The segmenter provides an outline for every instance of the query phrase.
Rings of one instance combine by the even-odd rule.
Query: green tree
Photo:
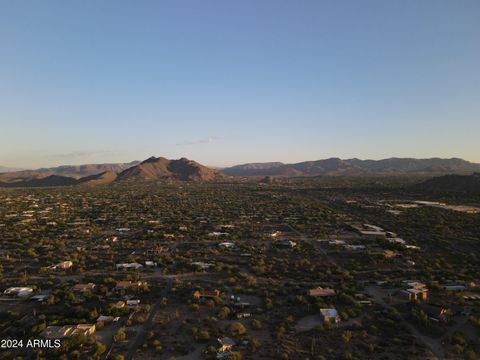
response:
[[[242,335],[246,333],[246,329],[243,324],[239,323],[240,322],[235,322],[229,326],[229,331],[232,336],[237,336]]]
[[[218,316],[221,319],[226,319],[230,315],[231,311],[228,307],[225,306],[220,309]]]

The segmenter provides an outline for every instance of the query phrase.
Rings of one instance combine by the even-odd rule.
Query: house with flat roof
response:
[[[114,304],[113,305],[114,308],[116,309],[120,309],[124,308],[126,304],[125,303],[125,302],[120,300],[118,301]]]
[[[116,264],[116,269],[119,270],[132,269],[137,270],[143,267],[143,265],[138,263],[119,263],[121,264]]]
[[[121,318],[117,317],[102,315],[101,315],[97,318],[97,322],[100,322],[105,324],[115,322],[119,320]]]
[[[196,301],[197,300],[208,298],[212,298],[219,297],[221,294],[222,293],[218,290],[216,289],[212,291],[198,290],[193,293],[193,296]]]
[[[396,244],[405,245],[406,243],[404,239],[397,237],[392,237],[394,238],[389,238],[387,239],[389,243]]]
[[[383,255],[386,259],[390,259],[395,257],[399,255],[398,254],[396,251],[389,250],[387,249],[383,251]]]
[[[118,281],[115,287],[116,290],[121,290],[136,289],[145,284],[144,282],[138,281]]]
[[[33,293],[33,289],[29,287],[10,287],[3,292],[3,294],[8,296],[23,297],[27,297]]]
[[[131,299],[126,301],[126,305],[129,307],[134,307],[140,304],[141,301],[138,299]]]
[[[403,298],[405,298],[410,301],[423,301],[427,300],[428,296],[428,289],[425,284],[418,281],[410,281],[406,283],[407,287],[407,288],[401,291],[400,294]]]
[[[318,288],[311,289],[308,291],[308,295],[315,298],[326,297],[331,297],[336,295],[336,291],[334,289],[318,287]]]
[[[50,268],[54,270],[65,270],[69,269],[73,266],[73,262],[71,261],[64,261],[57,264],[51,266]]]
[[[351,227],[354,230],[365,238],[370,239],[382,239],[386,238],[387,234],[387,232],[381,228],[381,227],[369,224],[352,224]]]
[[[93,289],[97,286],[93,283],[88,283],[84,284],[76,284],[72,289],[72,291],[77,292],[81,292],[81,293],[89,291],[93,291]]]
[[[340,318],[336,309],[334,308],[323,308],[321,309],[320,310],[320,315],[323,321],[327,323],[333,323],[335,324],[340,322]]]
[[[423,301],[427,300],[428,294],[428,289],[421,289],[409,288],[411,289],[402,290],[401,293],[402,296],[411,301],[419,300],[423,300]]]
[[[29,298],[29,301],[33,301],[42,302],[47,301],[50,297],[50,295],[46,294],[38,294],[40,295],[35,295]]]
[[[197,262],[193,262],[190,264],[202,270],[207,270],[215,266],[215,265],[211,263],[207,263],[199,261]]]
[[[407,283],[408,287],[418,289],[424,289],[426,288],[426,284],[423,283],[418,281],[410,281],[408,282]]]
[[[77,325],[51,326],[46,327],[42,334],[46,339],[58,339],[67,338],[71,337],[75,335],[83,335],[88,336],[93,334],[96,330],[95,324],[79,324]]]

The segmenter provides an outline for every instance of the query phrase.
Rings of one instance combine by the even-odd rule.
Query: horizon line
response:
[[[279,163],[286,165],[306,162],[310,162],[333,159],[337,159],[345,161],[351,160],[370,161],[378,161],[394,159],[403,159],[426,160],[440,159],[441,160],[460,160],[475,164],[480,164],[480,162],[472,161],[457,156],[447,157],[434,156],[432,157],[405,157],[393,156],[375,159],[371,158],[349,157],[343,158],[336,156],[324,157],[311,160],[303,160],[291,162],[287,162],[275,160],[269,161],[248,161],[225,166],[219,165],[212,165],[183,156],[176,159],[173,158],[168,160],[177,160],[183,158],[187,158],[188,160],[192,160],[209,167],[217,169],[223,169],[236,166],[240,166],[250,164],[256,164]],[[8,170],[5,172],[34,171],[45,169],[73,166],[98,165],[125,164],[136,162],[140,163],[149,158],[153,157],[158,158],[164,156],[150,156],[142,160],[136,160],[120,162],[91,162],[63,164],[50,166],[30,167],[7,166],[0,164],[0,166],[12,170]]]

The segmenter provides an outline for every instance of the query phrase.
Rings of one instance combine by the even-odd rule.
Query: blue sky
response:
[[[292,162],[337,156],[379,159],[389,157],[460,157],[480,163],[480,2],[476,0],[330,0],[247,0],[95,1],[6,0],[0,2],[0,164],[6,166],[33,167],[100,162],[140,160],[152,155],[173,158],[185,156],[212,166],[223,166],[247,162],[276,161]]]

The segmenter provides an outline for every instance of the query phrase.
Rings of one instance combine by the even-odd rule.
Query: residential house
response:
[[[237,319],[247,318],[251,317],[251,313],[237,313],[236,316]]]
[[[410,301],[420,300],[423,301],[427,300],[428,296],[428,289],[425,284],[417,281],[412,281],[414,282],[408,282],[407,285],[407,289],[405,289],[400,292],[401,296],[405,298]]]
[[[408,300],[412,301],[419,300],[423,300],[423,301],[427,300],[428,294],[428,289],[419,289],[411,288],[409,289],[403,290],[401,291],[401,295]]]
[[[27,297],[33,293],[33,289],[29,287],[10,287],[3,292],[4,295],[10,296],[23,297]]]
[[[340,318],[336,309],[334,308],[323,308],[321,309],[320,310],[320,314],[323,321],[329,323],[335,323],[335,324],[340,322]]]
[[[190,264],[202,270],[207,270],[215,266],[214,264],[202,262],[193,262]]]
[[[132,269],[137,270],[143,267],[143,265],[138,263],[119,263],[121,264],[116,264],[116,268],[117,270],[124,269]]]
[[[118,281],[115,287],[116,290],[121,290],[136,289],[145,284],[145,282],[137,281]]]
[[[220,291],[215,289],[216,290],[210,291],[198,290],[194,292],[193,296],[195,300],[198,300],[207,298],[211,298],[220,297],[221,293]]]
[[[113,303],[114,308],[119,309],[121,309],[125,307],[125,305],[126,305],[124,301],[117,301],[114,305]]]
[[[242,310],[250,307],[251,304],[247,302],[242,302],[238,301],[234,304],[234,308],[237,310]]]
[[[220,345],[220,346],[217,350],[218,353],[223,353],[230,352],[232,349],[236,344],[234,340],[230,338],[226,337],[219,339],[217,339]]]
[[[29,298],[29,301],[33,301],[42,302],[47,301],[50,297],[50,295],[44,294],[38,294],[40,295],[35,295]]]
[[[345,247],[344,248],[351,251],[362,251],[366,250],[366,246],[364,245],[353,245],[347,244],[343,246]]]
[[[134,307],[140,304],[141,301],[138,299],[131,299],[126,301],[126,305],[129,307]]]
[[[426,288],[426,284],[423,283],[419,281],[414,280],[412,281],[406,281],[407,286],[412,288],[421,289]]]
[[[267,233],[267,237],[268,236],[272,238],[275,238],[280,236],[284,234],[280,231],[273,231],[269,233]]]
[[[221,232],[213,231],[215,232],[211,232],[207,235],[210,237],[214,237],[227,236],[230,234],[225,232]]]
[[[368,224],[354,224],[350,226],[365,238],[370,239],[382,239],[386,238],[387,234],[382,228],[374,225]]]
[[[229,249],[230,249],[235,247],[235,243],[233,242],[223,242],[218,244],[219,247],[223,247]]]
[[[119,320],[120,319],[119,317],[115,317],[111,316],[100,315],[97,319],[97,322],[100,322],[105,324],[115,322]]]
[[[76,335],[87,335],[85,336],[91,335],[96,332],[96,328],[94,324],[80,324],[76,325],[53,326],[49,326],[44,330],[42,334],[45,338],[50,339],[58,339],[67,338]]]
[[[395,257],[398,256],[398,253],[394,251],[390,250],[386,249],[388,250],[384,250],[383,254],[386,259],[390,259]]]
[[[289,249],[294,248],[297,244],[296,242],[289,240],[279,240],[274,242],[274,245],[281,248],[285,248]]]
[[[88,283],[86,284],[77,284],[71,289],[75,292],[81,292],[81,293],[89,291],[93,291],[93,289],[97,286],[93,283]]]
[[[54,270],[65,270],[69,269],[73,266],[73,262],[71,261],[63,261],[63,262],[53,265],[50,268]]]
[[[326,297],[331,297],[336,295],[336,291],[334,289],[318,287],[319,288],[310,289],[308,293],[309,295],[310,296],[315,298]]]
[[[397,244],[404,245],[406,244],[405,240],[401,239],[403,238],[393,237],[395,238],[388,238],[388,242],[392,243],[393,244]]]

